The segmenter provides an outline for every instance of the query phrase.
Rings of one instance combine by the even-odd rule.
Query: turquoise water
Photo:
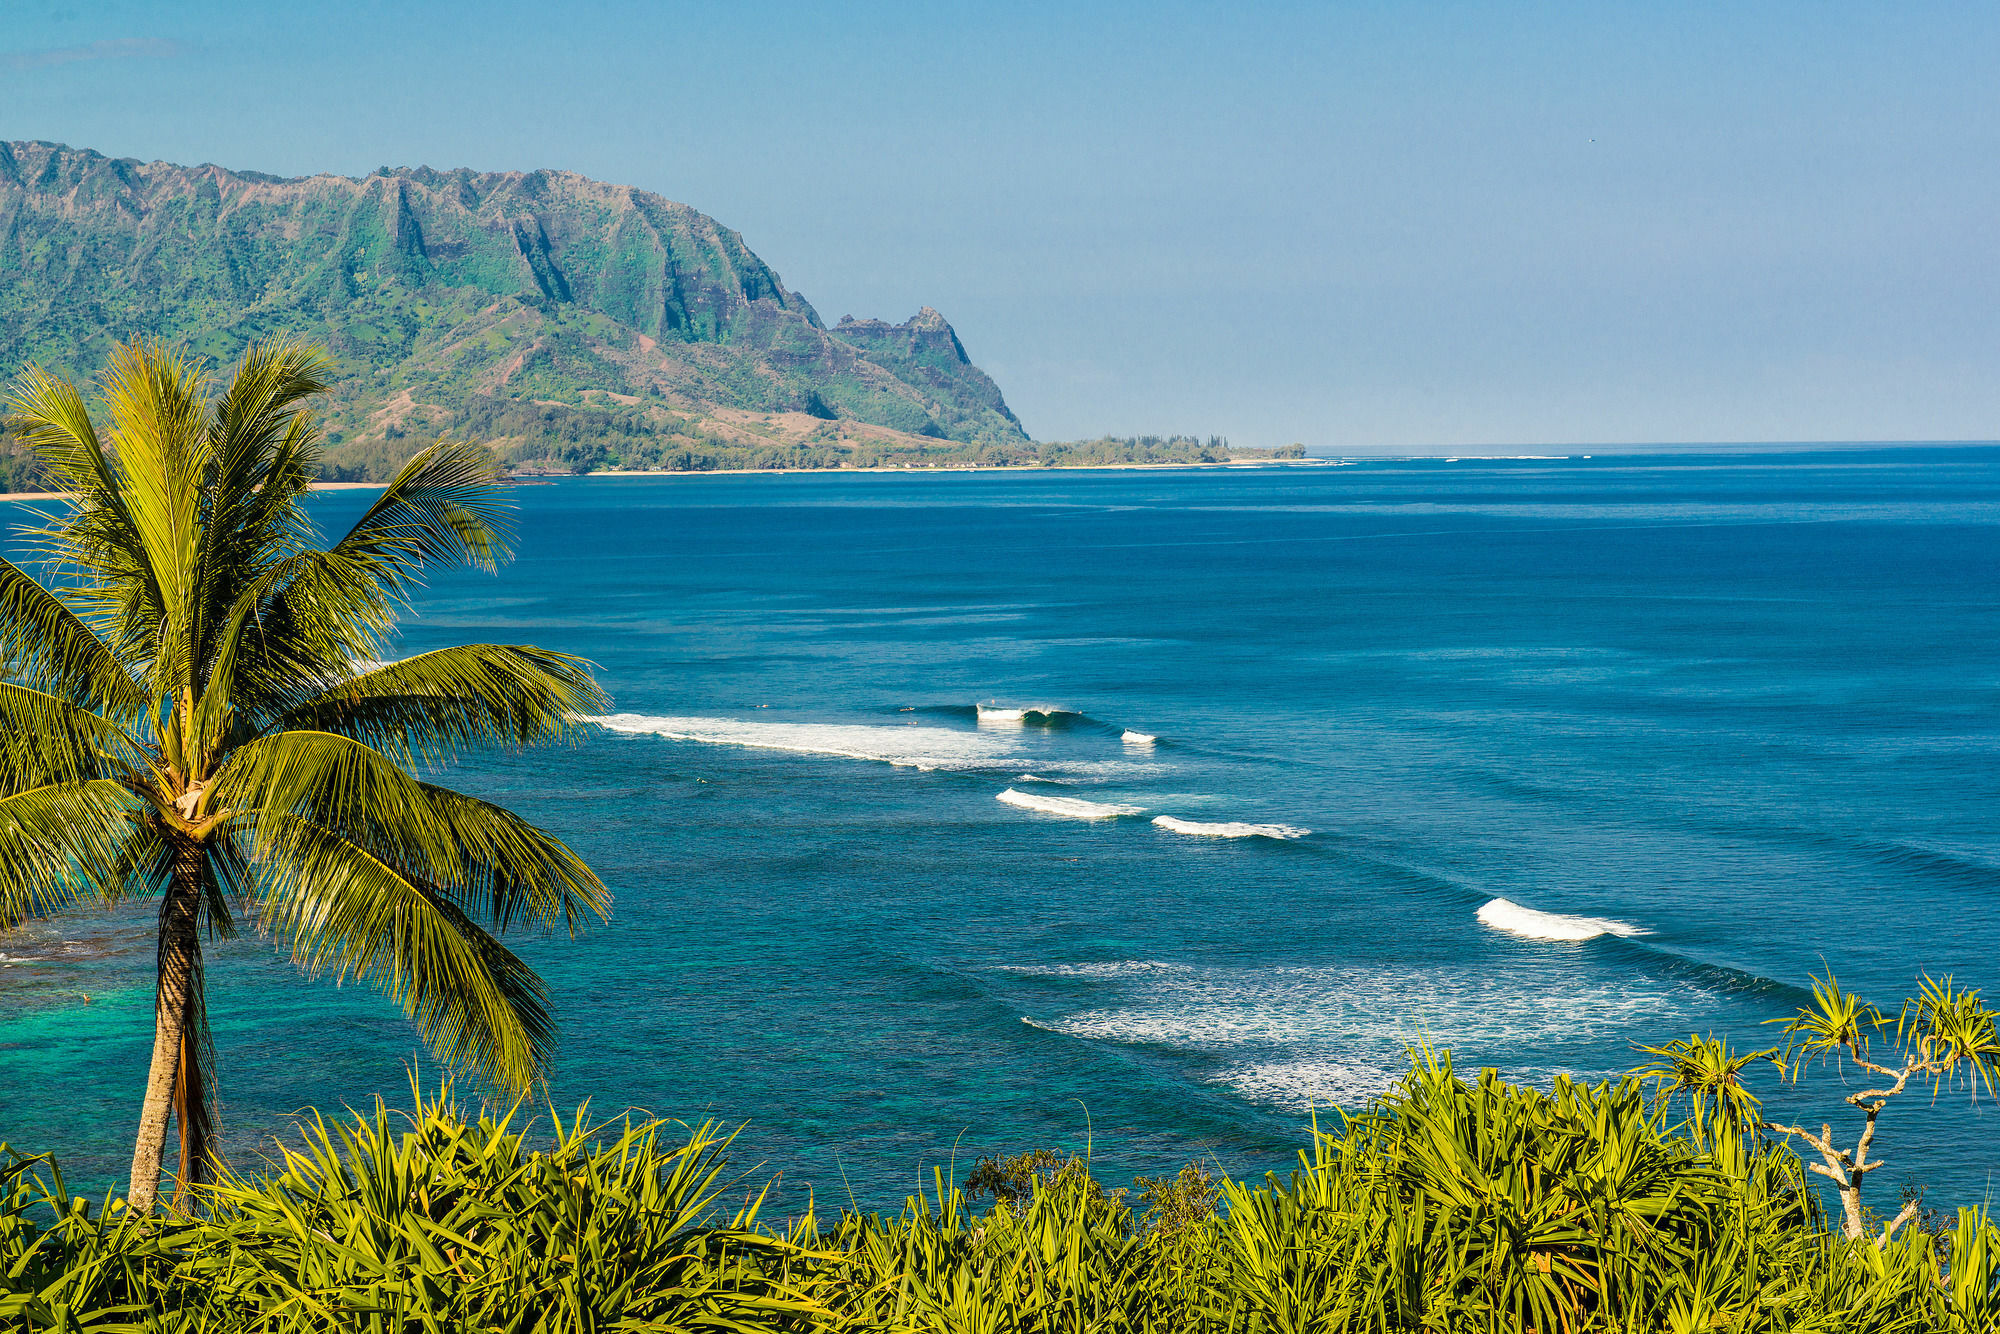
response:
[[[894,1204],[932,1162],[1090,1139],[1107,1175],[1166,1171],[1198,1153],[1242,1174],[1288,1163],[1310,1107],[1367,1097],[1397,1073],[1405,1044],[1425,1039],[1532,1080],[1625,1067],[1632,1043],[1715,1029],[1755,1042],[1824,966],[1888,1004],[1926,967],[2000,989],[2000,450],[1387,463],[1304,470],[582,479],[519,489],[519,559],[496,578],[453,574],[425,592],[404,649],[470,640],[529,641],[591,657],[615,697],[616,727],[563,750],[478,760],[455,779],[560,831],[616,891],[614,920],[577,944],[533,944],[564,1021],[554,1098],[747,1123],[738,1157],[840,1201]],[[0,945],[0,1137],[62,1151],[78,1176],[102,1184],[123,1169],[145,1068],[150,957],[143,916],[87,914]],[[400,1093],[413,1034],[368,990],[303,982],[250,939],[220,950],[211,977],[230,1142],[245,1159],[298,1108]],[[1879,1191],[1917,1177],[1949,1204],[2000,1186],[1997,1122],[1959,1097],[1886,1117]],[[1837,1119],[1835,1076],[1773,1098],[1777,1107]],[[313,502],[329,526],[366,501],[336,492]],[[1062,801],[1139,811],[1082,818]],[[1243,832],[1181,833],[1155,816]]]

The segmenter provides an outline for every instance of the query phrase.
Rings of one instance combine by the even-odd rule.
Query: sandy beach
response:
[[[950,465],[928,466],[884,465],[865,467],[808,468],[631,470],[621,469],[599,469],[581,475],[614,477],[890,473],[932,474],[945,473],[981,473],[1027,471],[1069,472],[1144,470],[1239,469],[1278,466],[1333,466],[1339,461],[1322,458],[1298,459],[1245,459],[1216,462],[1130,462],[1072,465],[1029,464],[1009,465]],[[571,474],[548,474],[552,477]]]

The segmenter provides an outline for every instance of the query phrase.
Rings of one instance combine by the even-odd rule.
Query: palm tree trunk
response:
[[[167,1127],[182,1091],[184,1063],[193,1060],[191,1045],[198,1017],[191,1013],[201,955],[196,923],[201,895],[201,848],[189,842],[176,849],[172,878],[162,902],[157,947],[156,1025],[155,1042],[133,1160],[127,1200],[132,1211],[146,1213],[154,1208],[164,1156]]]

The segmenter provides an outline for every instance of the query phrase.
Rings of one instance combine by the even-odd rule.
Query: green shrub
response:
[[[1506,1083],[1490,1070],[1466,1081],[1443,1055],[1420,1053],[1397,1090],[1312,1140],[1294,1172],[1256,1185],[1218,1179],[1200,1165],[1140,1183],[1143,1217],[1091,1176],[1087,1161],[1046,1152],[983,1161],[962,1185],[940,1174],[898,1214],[803,1218],[777,1230],[759,1222],[762,1192],[738,1193],[724,1166],[730,1138],[707,1126],[558,1117],[540,1133],[516,1113],[471,1116],[447,1095],[330,1124],[316,1118],[263,1176],[230,1176],[200,1191],[195,1212],[153,1220],[71,1199],[53,1163],[0,1150],[0,1329],[84,1331],[407,1332],[784,1331],[794,1334],[1499,1334],[1503,1331],[2000,1333],[2000,1226],[1969,1208],[1948,1229],[1850,1241],[1829,1223],[1789,1145],[1713,1111],[1704,1126],[1676,1122],[1641,1074],[1590,1085],[1559,1078],[1548,1092]]]

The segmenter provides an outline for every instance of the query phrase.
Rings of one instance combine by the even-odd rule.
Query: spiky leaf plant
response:
[[[344,536],[324,546],[302,503],[320,453],[311,401],[326,388],[323,358],[285,342],[253,347],[217,393],[200,368],[162,345],[135,343],[117,352],[102,384],[110,428],[101,433],[76,385],[32,369],[9,396],[15,430],[67,497],[32,538],[42,577],[0,560],[0,928],[88,900],[158,899],[155,1039],[131,1170],[129,1206],[144,1213],[155,1203],[170,1115],[179,1122],[178,1193],[212,1173],[214,1075],[204,987],[203,944],[249,925],[269,935],[307,974],[367,979],[401,1005],[439,1056],[508,1087],[526,1088],[543,1069],[554,1030],[543,983],[498,937],[513,927],[573,931],[609,906],[604,886],[561,842],[501,807],[427,782],[417,772],[479,744],[527,744],[556,738],[603,700],[581,660],[533,647],[489,645],[442,649],[388,664],[376,660],[427,565],[461,563],[491,569],[505,554],[491,463],[483,448],[441,442],[414,457]]]

